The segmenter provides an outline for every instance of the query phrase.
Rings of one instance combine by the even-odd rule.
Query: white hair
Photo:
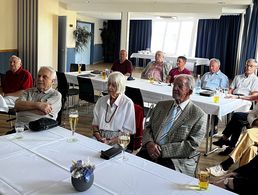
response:
[[[108,83],[113,83],[115,84],[117,89],[116,88],[116,93],[120,93],[121,94],[125,92],[126,83],[126,79],[124,75],[120,72],[117,71],[113,72],[108,76]]]
[[[39,70],[39,71],[43,69],[46,69],[51,72],[51,77],[53,80],[56,79],[56,71],[52,68],[54,67],[48,66],[41,66]]]

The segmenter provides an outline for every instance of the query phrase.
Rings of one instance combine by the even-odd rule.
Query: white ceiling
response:
[[[159,16],[175,16],[179,18],[185,18],[189,17],[196,18],[218,18],[222,15],[237,14],[244,13],[248,5],[252,4],[252,0],[58,0],[66,9],[76,11],[80,15],[82,15],[102,19],[121,19],[121,12],[130,12],[131,19],[153,19]]]

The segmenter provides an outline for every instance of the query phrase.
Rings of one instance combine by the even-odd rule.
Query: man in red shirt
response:
[[[191,75],[191,72],[187,69],[185,67],[185,63],[186,65],[187,58],[183,56],[179,56],[177,59],[177,67],[170,70],[169,75],[167,79],[167,82],[172,83],[174,82],[175,75],[176,76],[180,74],[186,74]]]
[[[7,71],[3,82],[3,91],[2,95],[8,107],[14,107],[14,104],[16,100],[23,92],[25,90],[32,87],[33,83],[32,75],[27,70],[23,69],[21,59],[14,55],[10,57],[9,62],[9,66],[10,70]]]
[[[121,50],[120,52],[120,56],[119,60],[116,60],[113,64],[111,68],[112,71],[118,71],[127,76],[130,76],[132,74],[133,68],[132,63],[131,61],[127,59],[127,54],[126,50]]]

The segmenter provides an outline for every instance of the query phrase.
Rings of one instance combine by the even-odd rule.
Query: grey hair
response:
[[[254,59],[251,58],[246,61],[246,65],[249,63],[247,62],[251,62],[255,63],[255,66],[257,66],[257,61]]]
[[[53,80],[56,79],[56,71],[52,68],[54,67],[48,66],[41,66],[39,70],[39,71],[43,69],[46,69],[51,72],[51,76]]]
[[[117,87],[116,92],[117,93],[123,94],[125,91],[126,84],[126,80],[125,76],[120,72],[116,71],[114,72],[112,72],[108,77],[108,83],[114,83],[116,86]]]
[[[193,91],[195,86],[195,81],[193,76],[192,75],[184,74],[179,74],[181,75],[177,75],[175,78],[174,83],[175,81],[176,80],[180,78],[186,79],[187,80],[187,84],[189,88],[189,89]]]
[[[218,64],[219,68],[221,64],[219,59],[215,58],[211,58],[213,59],[210,59],[209,63],[211,63],[211,61],[214,61]]]
[[[157,52],[156,50],[155,57],[159,52],[163,57],[164,59],[164,52],[159,50]]]
[[[13,59],[13,58],[17,59],[21,64],[21,58],[17,57],[19,56],[13,55],[9,58],[9,61]]]

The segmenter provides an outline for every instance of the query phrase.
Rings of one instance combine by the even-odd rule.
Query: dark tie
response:
[[[176,105],[174,105],[171,110],[169,114],[169,115],[166,120],[163,128],[161,134],[159,143],[161,144],[161,145],[166,143],[167,141],[168,136],[167,136],[169,132],[169,131],[173,124],[176,118],[177,114],[180,110],[181,109],[180,106]]]

